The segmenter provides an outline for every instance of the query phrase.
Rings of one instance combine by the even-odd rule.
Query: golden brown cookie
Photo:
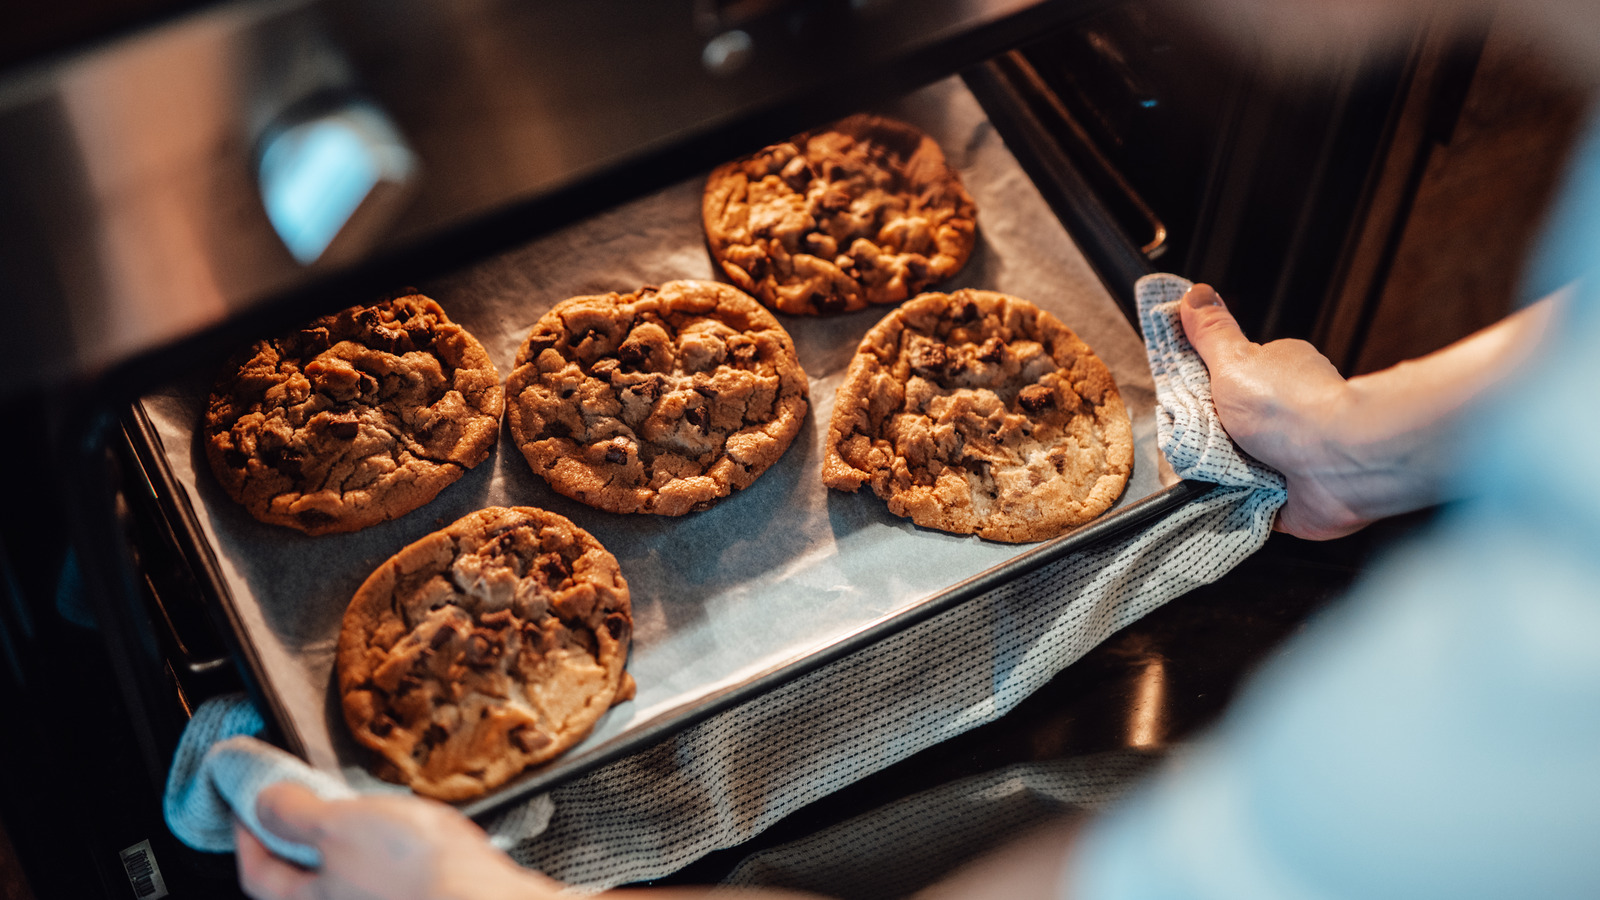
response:
[[[967,261],[975,242],[975,204],[934,140],[908,124],[862,113],[714,169],[702,198],[703,224],[712,255],[733,282],[775,310],[796,314],[836,313],[900,301],[956,273]]]
[[[676,281],[630,293],[574,297],[557,305],[536,324],[519,353],[507,386],[511,434],[532,468],[557,491],[579,501],[611,512],[677,515],[704,508],[750,484],[783,454],[798,432],[808,409],[808,385],[789,335],[766,309],[738,289],[714,282]]]
[[[497,787],[530,766],[551,759],[584,738],[608,708],[633,696],[634,686],[624,669],[633,627],[629,592],[616,560],[593,536],[559,515],[536,508],[495,508],[476,512],[408,546],[379,566],[357,591],[344,616],[338,647],[338,681],[345,719],[356,739],[378,755],[377,774],[438,800],[465,800]]]
[[[1023,300],[992,291],[962,290],[952,294],[924,293],[886,317],[864,337],[837,393],[829,431],[823,480],[830,487],[850,492],[867,483],[892,511],[922,526],[1009,542],[1037,541],[1053,537],[1106,511],[1122,492],[1133,465],[1131,423],[1110,372],[1088,346],[1054,316]]]
[[[204,445],[208,462],[229,495],[258,519],[315,535],[356,530],[400,516],[425,504],[487,456],[497,439],[504,399],[497,372],[483,347],[425,295],[410,294],[318,318],[298,331],[256,343],[230,361],[213,387],[204,425]]]

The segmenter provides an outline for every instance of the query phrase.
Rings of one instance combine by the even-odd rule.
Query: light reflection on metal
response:
[[[382,227],[398,210],[416,171],[415,157],[387,117],[370,103],[355,101],[282,127],[264,141],[258,164],[258,182],[265,210],[273,227],[297,261],[307,266],[323,256],[342,232],[344,245],[364,243],[360,238]]]
[[[1161,746],[1165,742],[1166,708],[1166,674],[1164,657],[1153,655],[1147,659],[1145,666],[1139,674],[1129,716],[1126,742],[1129,747],[1137,749],[1153,749]]]
[[[748,65],[753,55],[754,43],[749,34],[742,30],[734,29],[720,34],[707,43],[702,54],[702,62],[707,71],[718,76],[726,76],[734,74]]]

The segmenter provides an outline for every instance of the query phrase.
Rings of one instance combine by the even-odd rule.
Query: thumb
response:
[[[1228,362],[1243,354],[1253,344],[1243,334],[1237,322],[1214,289],[1207,285],[1198,284],[1187,290],[1180,303],[1180,315],[1185,334],[1208,368],[1215,368],[1218,364]]]
[[[330,804],[302,785],[290,782],[277,782],[261,790],[257,796],[256,813],[263,827],[274,834],[293,843],[317,846],[325,834],[323,824]]]

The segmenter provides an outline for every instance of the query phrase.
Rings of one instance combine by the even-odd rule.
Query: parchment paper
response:
[[[618,515],[595,510],[557,495],[532,473],[504,430],[496,454],[417,512],[355,534],[312,537],[256,522],[226,496],[206,466],[197,437],[213,372],[202,372],[141,399],[217,560],[244,634],[259,656],[262,677],[287,710],[283,728],[313,766],[343,774],[360,791],[378,787],[343,724],[332,673],[339,622],[351,594],[374,568],[400,548],[467,513],[491,505],[533,505],[555,510],[593,533],[616,555],[631,588],[636,629],[629,668],[638,684],[637,698],[612,709],[583,743],[549,766],[573,766],[642,728],[680,719],[725,690],[799,660],[1029,548],[921,529],[893,515],[868,489],[851,495],[825,490],[819,475],[833,394],[860,339],[887,308],[832,318],[780,318],[793,336],[811,387],[812,410],[792,448],[754,484],[706,511],[675,518]],[[917,124],[937,139],[979,205],[978,245],[966,269],[940,289],[985,288],[1018,295],[1052,311],[1083,337],[1110,366],[1133,418],[1137,461],[1119,507],[1159,491],[1151,379],[1141,341],[961,82],[954,77],[912,94],[882,111]],[[704,178],[693,178],[558,232],[421,289],[483,342],[504,379],[518,347],[539,317],[561,299],[684,278],[716,278],[702,238],[698,204]]]

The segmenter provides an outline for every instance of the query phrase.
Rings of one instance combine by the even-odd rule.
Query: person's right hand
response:
[[[1422,508],[1440,501],[1462,440],[1457,421],[1491,387],[1509,377],[1533,352],[1563,300],[1558,293],[1427,356],[1346,380],[1323,355],[1305,341],[1279,340],[1262,345],[1249,341],[1212,287],[1197,284],[1184,296],[1180,309],[1184,330],[1210,372],[1214,400],[1224,428],[1245,451],[1286,475],[1288,496],[1275,527],[1307,539],[1328,539],[1348,534],[1377,519]]]
[[[1238,445],[1253,457],[1285,474],[1289,494],[1275,527],[1279,530],[1307,539],[1327,539],[1351,533],[1371,521],[1354,506],[1360,466],[1346,455],[1340,438],[1354,398],[1352,387],[1325,357],[1306,341],[1281,340],[1262,345],[1248,340],[1216,292],[1208,285],[1195,285],[1182,299],[1181,316],[1186,334],[1210,372],[1213,397],[1221,423]]]

